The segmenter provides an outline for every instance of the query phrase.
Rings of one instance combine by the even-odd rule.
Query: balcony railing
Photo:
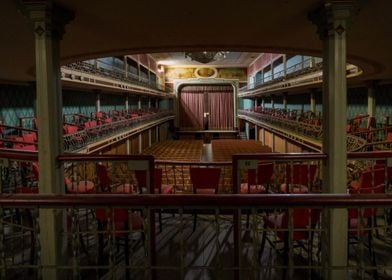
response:
[[[310,119],[306,121],[302,121],[299,119],[291,119],[286,116],[282,116],[271,114],[265,114],[257,112],[246,110],[238,110],[239,117],[241,118],[241,115],[248,117],[251,121],[256,122],[260,122],[269,127],[273,127],[285,134],[285,130],[290,132],[290,138],[295,140],[295,135],[304,136],[316,140],[319,144],[312,144],[313,148],[320,149],[321,147],[322,131],[322,127],[321,123],[316,124],[315,121],[319,121],[319,119],[315,118],[314,121]],[[367,145],[367,140],[362,137],[352,134],[347,134],[347,151],[362,151],[366,149]],[[299,141],[303,143],[303,138],[300,137]],[[369,133],[367,131],[363,133]]]
[[[62,66],[62,68],[81,72],[93,75],[95,75],[120,81],[157,90],[164,92],[164,88],[160,83],[152,82],[147,79],[138,76],[134,74],[129,72],[125,72],[124,70],[111,65],[106,64],[100,60],[98,65],[93,64],[85,61],[81,61]]]
[[[96,143],[98,141],[103,141],[107,139],[113,138],[113,136],[117,136],[123,139],[126,135],[122,137],[118,136],[122,133],[128,133],[132,132],[136,129],[143,129],[143,126],[147,125],[152,122],[156,121],[165,120],[173,116],[173,112],[164,110],[155,113],[151,113],[142,115],[141,116],[124,119],[101,124],[93,127],[86,128],[71,134],[64,135],[64,150],[67,152],[73,152],[77,151],[82,150],[90,144]]]
[[[233,158],[232,177],[232,193],[240,192],[243,184],[248,184],[250,190],[258,190],[265,186],[258,168],[264,168],[266,164],[273,164],[270,185],[265,194],[192,195],[188,194],[141,194],[135,170],[143,170],[149,174],[146,189],[154,193],[153,167],[164,168],[165,162],[155,162],[151,156],[121,156],[117,155],[95,156],[63,156],[59,158],[64,170],[64,187],[68,192],[80,194],[57,195],[45,194],[13,194],[19,187],[39,188],[36,178],[23,176],[33,173],[31,164],[37,161],[37,155],[33,153],[2,153],[0,167],[2,194],[0,198],[0,273],[3,279],[28,278],[37,280],[53,269],[72,278],[103,278],[112,277],[138,279],[194,278],[217,279],[280,279],[284,276],[298,278],[325,277],[326,273],[342,270],[350,279],[391,278],[392,264],[390,254],[392,246],[388,241],[391,237],[391,212],[392,198],[390,194],[322,194],[322,163],[327,157],[322,154],[272,154],[238,155]],[[322,220],[328,213],[339,209],[343,213],[356,213],[356,217],[349,216],[348,220],[355,219],[356,225],[345,231],[339,231],[340,236],[346,235],[349,241],[347,266],[332,267],[321,252],[330,251],[328,238],[329,224]],[[383,171],[383,192],[391,192],[390,162],[391,152],[378,153],[350,153],[348,170],[353,169],[353,175],[369,171],[373,179],[372,187],[374,191],[378,169]],[[61,264],[51,265],[46,262],[45,255],[49,240],[44,240],[41,234],[43,223],[41,212],[47,209],[55,210],[65,221],[58,237],[68,249]],[[185,163],[174,169],[177,177],[181,178]],[[299,213],[308,215],[301,223],[297,223]],[[250,174],[255,174],[255,188],[251,187]],[[96,194],[86,193],[91,183]],[[104,166],[105,172],[100,173],[98,166]],[[162,231],[158,233],[157,228],[162,222]],[[187,163],[191,166],[207,165],[203,164]],[[199,218],[195,223],[194,216],[197,212]],[[302,193],[288,195],[281,192]],[[351,191],[351,181],[346,191]],[[9,178],[13,185],[6,185]],[[302,194],[305,190],[314,194]],[[360,177],[351,176],[350,181]],[[169,166],[177,163],[168,161]],[[22,186],[25,181],[31,185]]]
[[[340,270],[353,279],[389,278],[391,267],[390,259],[391,246],[387,241],[390,237],[391,226],[383,216],[388,213],[392,200],[390,195],[299,195],[290,196],[260,195],[229,195],[223,196],[191,195],[142,195],[138,196],[88,195],[61,196],[41,195],[0,195],[1,210],[0,245],[0,272],[3,279],[28,278],[38,280],[50,270],[55,270],[73,279],[84,279],[88,278],[103,279],[113,277],[129,279],[183,279],[187,278],[212,279],[282,279],[283,274],[289,277],[305,279],[324,276],[328,272]],[[348,266],[333,267],[323,258],[321,251],[327,250],[328,239],[321,241],[329,227],[320,221],[319,215],[325,215],[332,209],[356,209],[360,214],[370,209],[377,209],[377,223],[369,225],[365,223],[340,235],[347,234],[350,241],[356,241],[348,246]],[[64,264],[49,266],[42,259],[42,243],[49,241],[40,239],[40,211],[45,209],[54,210],[63,214],[68,222],[61,235],[69,250],[65,257]],[[301,209],[313,213],[315,218],[302,228],[295,227],[297,217],[296,213]],[[289,222],[283,227],[265,227],[266,221],[274,216],[278,219],[285,214]],[[163,211],[163,231],[157,235],[154,228],[156,217],[150,215],[152,211]],[[113,213],[120,209],[129,215],[122,228]],[[367,231],[373,239],[372,245],[361,239],[355,240],[358,233]],[[201,213],[196,229],[192,232],[192,215],[195,211]],[[246,223],[246,215],[250,215],[250,227]],[[368,253],[368,245],[372,246],[371,251],[374,257]],[[304,236],[299,241],[296,236]],[[367,219],[363,213],[360,218]],[[135,223],[138,219],[142,226]]]

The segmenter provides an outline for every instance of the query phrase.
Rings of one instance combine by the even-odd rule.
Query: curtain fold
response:
[[[203,127],[204,105],[204,92],[197,93],[193,92],[186,92],[182,91],[180,95],[180,128],[183,130],[200,130],[204,129]]]

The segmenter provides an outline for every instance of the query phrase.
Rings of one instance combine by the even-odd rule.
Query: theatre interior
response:
[[[0,279],[335,279],[392,279],[392,32],[391,1],[330,0],[272,1],[134,1],[17,0],[0,2],[0,179]]]

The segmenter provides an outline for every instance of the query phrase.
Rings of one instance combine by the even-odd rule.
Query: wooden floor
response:
[[[206,144],[201,140],[177,140],[165,141],[155,144],[144,150],[143,154],[150,154],[154,156],[156,160],[192,162],[231,162],[233,154],[242,153],[266,153],[271,152],[271,148],[262,144],[261,142],[250,140],[225,139],[223,140],[212,140],[211,143]]]

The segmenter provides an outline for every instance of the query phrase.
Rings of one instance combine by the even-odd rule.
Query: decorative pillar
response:
[[[275,137],[275,133],[273,132],[271,132],[271,146],[272,152],[276,152]]]
[[[347,97],[346,74],[346,35],[348,22],[354,13],[354,1],[329,1],[309,15],[310,20],[317,25],[320,37],[323,42],[323,146],[323,152],[327,155],[327,159],[323,161],[323,193],[347,193],[347,176],[346,172],[347,162],[347,146],[341,143],[347,143],[346,132],[346,109]],[[323,211],[323,226],[326,230],[322,236],[322,246],[323,262],[325,266],[324,273],[324,279],[348,279],[347,266],[348,249],[347,242],[347,209],[334,209],[329,211]]]
[[[370,117],[375,117],[376,111],[376,103],[375,90],[376,86],[375,82],[369,82],[367,86],[368,107],[368,113]]]
[[[123,56],[124,66],[124,77],[127,78],[128,76],[128,67],[127,56]]]
[[[310,94],[310,111],[314,113],[316,113],[316,107],[315,92],[313,89]]]
[[[283,109],[287,110],[287,94],[286,92],[283,96]]]
[[[159,141],[160,134],[159,136],[160,130],[159,131],[159,126],[158,124],[155,128],[156,130],[155,134],[156,138],[156,143],[160,142]]]
[[[60,42],[64,33],[64,27],[73,18],[73,14],[69,11],[56,5],[51,1],[35,1],[20,1],[20,8],[33,24],[35,45],[37,113],[38,123],[38,159],[40,171],[39,176],[39,193],[64,194],[64,172],[63,167],[56,158],[63,153],[63,135],[61,78],[60,65]],[[39,253],[43,279],[62,279],[67,278],[66,273],[57,271],[55,266],[64,265],[68,261],[67,256],[66,236],[64,232],[66,227],[65,210],[39,209],[39,224],[40,230],[37,234],[40,241]]]
[[[256,143],[258,140],[258,127],[255,123],[255,128],[254,126],[255,132],[255,138],[254,136]]]
[[[128,111],[129,109],[129,96],[126,96],[125,99],[125,110]]]
[[[142,152],[143,142],[142,133],[139,133],[138,138],[139,141],[138,142],[139,146],[138,144],[138,151],[140,155]]]
[[[101,97],[100,93],[97,93],[96,96],[96,112],[100,112],[101,110]]]
[[[246,122],[245,125],[245,129],[246,139],[249,140],[249,134],[250,136],[249,131],[249,122]]]

